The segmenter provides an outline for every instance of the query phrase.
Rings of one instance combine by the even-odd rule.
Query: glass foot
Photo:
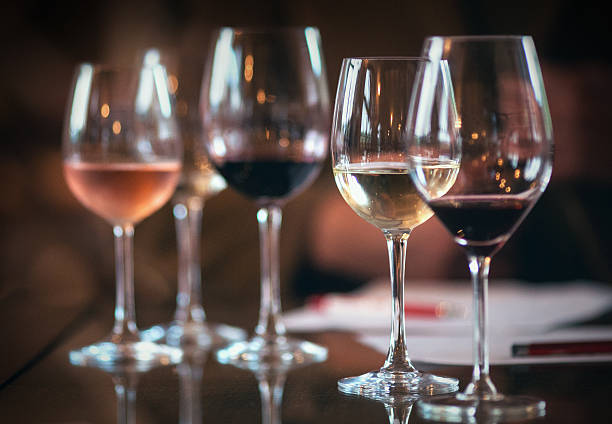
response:
[[[245,340],[247,336],[246,331],[240,328],[222,324],[205,322],[201,323],[192,322],[188,323],[174,321],[168,324],[162,324],[154,326],[141,332],[141,337],[145,340],[153,342],[162,341],[168,345],[173,346],[187,347],[210,348],[226,345],[231,342]]]
[[[415,395],[430,395],[450,393],[458,390],[458,380],[454,378],[438,376],[417,371],[415,372],[391,372],[384,370],[378,370],[360,376],[344,378],[338,381],[338,389],[345,394],[357,395],[385,402],[397,402],[398,400],[411,401],[415,400]]]
[[[423,418],[434,421],[447,422],[475,422],[484,420],[488,423],[519,421],[545,416],[545,402],[539,399],[525,396],[511,396],[499,395],[484,399],[469,395],[458,394],[453,396],[442,396],[420,401],[417,404],[419,413]]]
[[[73,365],[86,366],[92,366],[107,370],[122,369],[132,369],[136,371],[146,370],[159,365],[170,365],[179,363],[182,359],[183,353],[181,349],[147,341],[137,341],[131,342],[115,343],[108,341],[103,341],[70,352],[69,357],[70,361]]]
[[[216,355],[218,362],[225,364],[231,364],[243,368],[247,368],[255,371],[264,368],[272,368],[321,362],[327,359],[327,349],[323,347],[307,341],[282,338],[273,342],[267,342],[263,339],[259,337],[255,337],[247,341],[234,343],[225,348],[218,351]]]

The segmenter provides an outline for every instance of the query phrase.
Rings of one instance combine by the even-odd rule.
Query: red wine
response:
[[[68,162],[64,163],[64,171],[67,184],[77,199],[85,206],[114,225],[130,223],[136,223],[150,215],[166,203],[173,193],[178,182],[181,169],[181,163],[177,161],[161,163],[98,163]]]
[[[491,196],[484,199],[480,196],[448,196],[428,202],[429,206],[454,237],[457,242],[475,254],[490,256],[503,246],[517,226],[526,214],[532,201],[528,199],[518,198],[514,196]]]
[[[319,162],[311,161],[298,162],[287,159],[267,159],[265,160],[230,160],[216,166],[218,171],[234,189],[248,196],[259,200],[276,199],[283,199],[295,194],[299,188],[303,186],[310,180],[316,176],[320,166]]]

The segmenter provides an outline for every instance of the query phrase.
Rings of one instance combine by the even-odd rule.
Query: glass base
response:
[[[194,322],[184,323],[178,321],[174,321],[168,324],[164,324],[156,325],[148,329],[141,332],[141,336],[145,341],[157,342],[161,341],[170,346],[189,347],[195,347],[204,349],[218,347],[229,343],[246,339],[247,335],[246,331],[240,328],[222,324],[203,322],[205,323],[198,323]]]
[[[449,422],[475,422],[484,420],[488,423],[519,421],[545,416],[545,402],[539,399],[525,396],[514,396],[498,395],[488,398],[480,398],[472,395],[459,394],[452,396],[441,396],[417,402],[419,414],[424,418],[432,421]]]
[[[130,369],[136,371],[143,371],[159,365],[171,365],[179,363],[182,359],[183,353],[181,349],[147,341],[140,341],[116,343],[108,341],[102,341],[70,352],[69,357],[70,361],[73,365],[98,367],[99,368],[108,370],[123,369]]]
[[[430,395],[450,393],[457,391],[459,382],[456,378],[438,376],[431,374],[419,372],[391,372],[383,370],[378,370],[354,377],[350,377],[344,378],[338,381],[338,388],[342,393],[361,396],[385,402],[410,401],[415,400],[415,396]]]
[[[323,347],[307,341],[283,338],[280,338],[273,342],[267,342],[262,338],[257,336],[247,341],[234,343],[225,348],[218,351],[216,355],[218,362],[225,364],[231,364],[238,367],[250,369],[256,371],[265,368],[277,368],[288,367],[296,365],[304,365],[317,362],[321,362],[327,359],[327,349]]]

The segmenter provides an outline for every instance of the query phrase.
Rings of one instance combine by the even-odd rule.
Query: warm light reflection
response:
[[[516,179],[520,178],[521,173],[520,169],[516,169],[514,173],[514,178]]]
[[[121,131],[121,123],[117,120],[113,122],[112,126],[112,130],[115,135],[118,135]]]
[[[174,75],[170,74],[168,77],[168,83],[169,87],[168,87],[171,94],[175,94],[177,92],[179,83],[177,77]]]
[[[182,116],[186,116],[189,108],[187,103],[185,100],[181,99],[180,101],[179,99],[176,105],[176,108],[178,115]]]
[[[110,113],[110,109],[109,105],[105,103],[105,104],[102,105],[100,111],[101,115],[103,118],[107,118],[108,117]]]
[[[456,129],[460,129],[462,126],[462,122],[461,118],[457,118],[455,121],[455,127]]]
[[[443,48],[445,53],[448,53],[450,51],[451,45],[451,40],[449,39],[445,39]]]
[[[502,158],[498,158],[497,160],[497,164],[498,166],[502,166],[504,161],[503,160]]]
[[[479,138],[479,134],[475,132],[474,131],[471,135],[471,137],[473,140],[477,140]]]
[[[256,96],[257,102],[260,104],[264,104],[266,100],[266,95],[264,90],[263,89],[259,89]]]
[[[253,56],[249,54],[245,57],[244,72],[244,77],[247,82],[251,82],[253,75],[253,69],[254,61]]]

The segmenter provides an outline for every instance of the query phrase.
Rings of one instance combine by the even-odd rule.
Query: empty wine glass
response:
[[[345,393],[362,395],[384,401],[414,398],[414,394],[428,395],[452,392],[458,390],[458,380],[420,372],[411,364],[406,343],[404,308],[404,278],[407,240],[412,230],[434,215],[419,196],[410,177],[407,159],[407,144],[402,136],[406,123],[413,84],[419,64],[424,61],[419,58],[401,58],[348,58],[343,61],[336,98],[331,144],[333,165],[336,184],[345,201],[360,217],[381,230],[387,240],[390,268],[392,312],[390,344],[386,361],[380,369],[360,376],[341,379],[338,383],[339,390]],[[429,177],[436,182],[435,189],[443,194],[453,184],[457,169],[457,162],[445,160],[432,160],[427,163],[426,171]]]
[[[70,352],[70,362],[81,365],[149,367],[153,364],[168,364],[180,361],[182,353],[179,349],[143,340],[138,330],[135,318],[133,268],[133,243],[134,225],[160,208],[172,196],[180,176],[182,150],[174,113],[174,101],[168,88],[165,68],[155,61],[149,61],[139,67],[115,68],[85,63],[77,67],[67,110],[63,136],[64,175],[70,190],[83,205],[112,225],[115,238],[116,286],[115,322],[111,334],[100,342]]]
[[[419,192],[467,255],[473,283],[473,344],[474,365],[472,381],[462,394],[419,401],[419,410],[424,416],[435,420],[458,421],[480,416],[503,420],[520,419],[543,415],[545,406],[543,401],[525,396],[507,396],[498,392],[489,376],[489,355],[487,339],[487,292],[489,268],[492,256],[499,251],[528,213],[546,187],[551,175],[553,146],[551,121],[540,68],[533,41],[530,36],[481,36],[477,37],[432,37],[425,41],[423,54],[431,60],[421,68],[415,91],[406,138],[410,148],[411,176]],[[449,190],[437,191],[437,181],[431,178],[427,164],[432,161],[456,161],[460,164],[456,178]]]
[[[209,322],[206,315],[202,301],[201,243],[203,210],[206,201],[226,188],[226,182],[216,171],[208,160],[202,140],[202,127],[197,103],[201,73],[201,66],[191,58],[181,57],[168,51],[153,48],[145,50],[142,56],[144,61],[153,60],[163,63],[168,71],[168,82],[169,88],[176,98],[176,119],[179,126],[184,151],[182,172],[177,189],[172,199],[177,238],[178,260],[178,286],[174,319],[168,323],[156,325],[144,331],[143,335],[147,340],[164,342],[173,346],[198,346],[207,348],[246,338],[246,332],[242,329],[224,324]]]
[[[206,144],[210,160],[231,187],[254,200],[258,207],[257,216],[260,234],[261,294],[259,321],[255,329],[255,336],[247,342],[234,343],[217,353],[217,360],[226,363],[247,362],[255,369],[261,364],[301,363],[324,360],[327,354],[326,349],[309,342],[288,338],[281,317],[279,272],[279,234],[281,222],[281,208],[286,202],[310,185],[318,173],[327,154],[329,126],[329,103],[324,63],[319,33],[315,27],[260,30],[256,29],[222,28],[216,33],[203,78],[200,101]]]

